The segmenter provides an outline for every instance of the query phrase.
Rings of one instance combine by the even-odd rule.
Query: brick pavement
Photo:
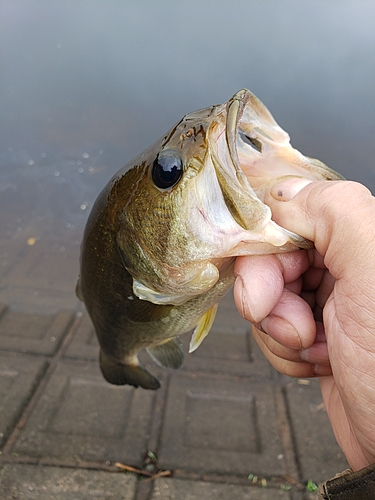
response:
[[[347,464],[335,441],[323,406],[317,381],[301,380],[280,376],[270,367],[249,335],[248,325],[236,312],[232,298],[228,296],[221,305],[212,331],[199,349],[186,357],[183,367],[178,371],[159,369],[144,352],[141,359],[163,384],[157,392],[131,388],[110,386],[101,376],[98,364],[98,346],[91,322],[74,295],[78,254],[77,248],[60,251],[52,244],[39,242],[39,246],[15,248],[7,252],[1,264],[0,315],[0,441],[2,452],[0,459],[0,499],[122,499],[126,500],[187,499],[254,499],[311,500],[315,495],[306,492],[304,486],[309,479],[319,482],[346,468]],[[152,480],[139,474],[119,472],[116,462],[132,466],[151,476],[161,470],[171,471],[172,477],[155,476]],[[186,347],[189,339],[186,335],[183,341]]]

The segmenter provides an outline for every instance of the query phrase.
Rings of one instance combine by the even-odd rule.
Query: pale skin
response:
[[[295,377],[319,377],[322,395],[335,436],[353,470],[358,470],[375,462],[375,199],[365,187],[357,183],[346,181],[325,181],[311,182],[295,179],[276,185],[265,201],[271,207],[274,220],[282,226],[314,242],[315,249],[298,251],[293,253],[264,256],[241,257],[237,259],[235,269],[236,279],[234,291],[236,304],[243,317],[253,323],[253,334],[264,354],[274,367],[282,373]]]

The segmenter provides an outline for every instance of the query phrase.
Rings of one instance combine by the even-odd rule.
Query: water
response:
[[[159,137],[187,112],[226,100],[240,88],[248,87],[267,105],[281,126],[289,132],[294,146],[305,154],[319,158],[348,178],[363,182],[375,193],[375,92],[375,4],[371,1],[273,1],[269,0],[255,1],[135,1],[3,0],[0,4],[0,44],[1,48],[0,129],[1,148],[0,181],[0,232],[3,242],[19,238],[42,238],[77,245],[93,201],[108,179],[125,163]]]

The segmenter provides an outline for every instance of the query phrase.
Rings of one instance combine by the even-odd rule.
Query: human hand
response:
[[[297,377],[319,376],[323,398],[336,438],[354,471],[375,462],[375,199],[365,187],[357,183],[345,181],[324,181],[314,182],[292,179],[275,186],[265,201],[272,209],[274,221],[314,242],[315,249],[277,255],[242,257],[237,259],[235,267],[236,280],[234,290],[236,305],[243,317],[253,323],[253,333],[263,352],[276,369],[285,374]]]

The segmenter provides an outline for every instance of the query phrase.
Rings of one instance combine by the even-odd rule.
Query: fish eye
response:
[[[162,189],[166,189],[172,187],[178,183],[182,176],[183,172],[183,166],[181,158],[175,153],[171,152],[160,152],[156,158],[153,163],[152,170],[152,177],[153,181],[158,188]]]

